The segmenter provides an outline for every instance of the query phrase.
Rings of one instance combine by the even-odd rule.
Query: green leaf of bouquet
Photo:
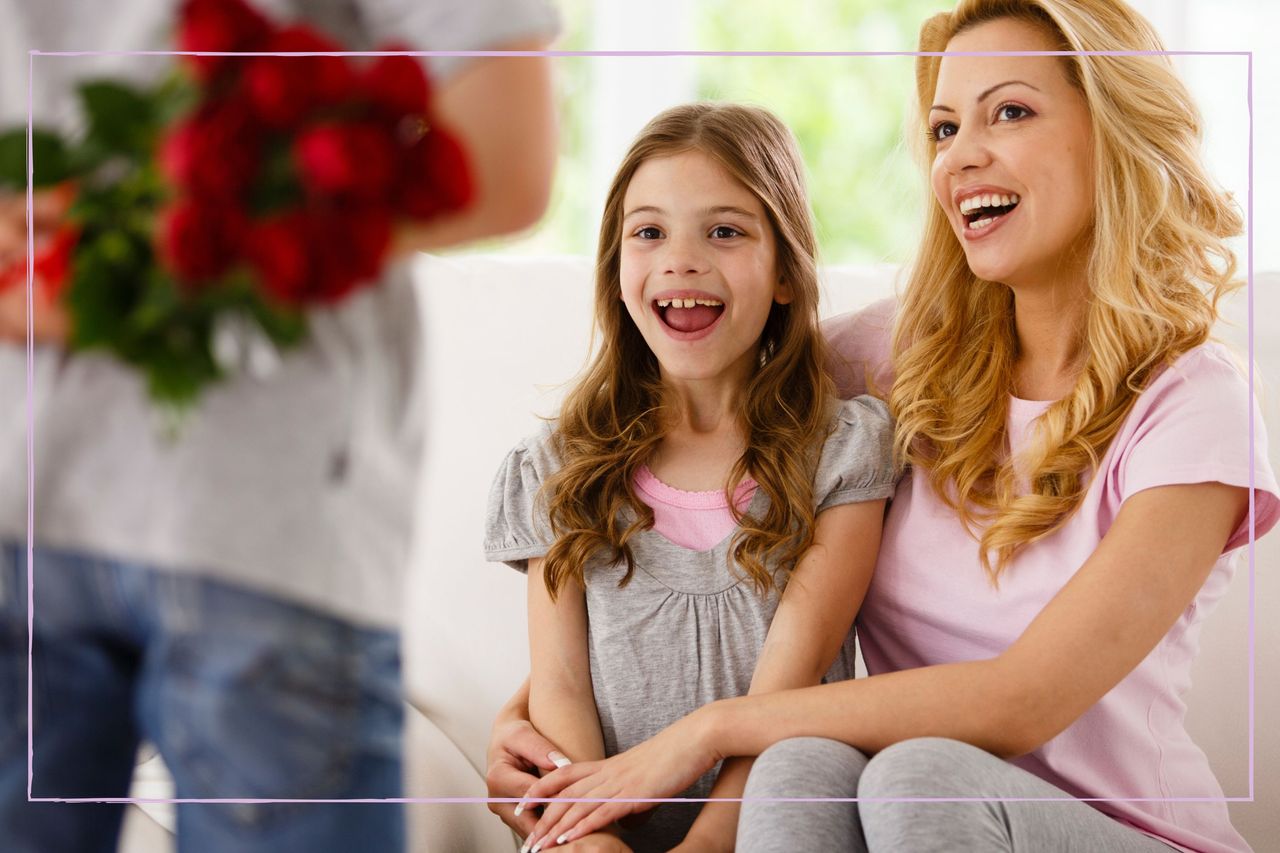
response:
[[[66,144],[60,136],[50,131],[34,128],[32,132],[32,154],[33,186],[37,188],[58,183],[72,176]],[[0,188],[16,191],[26,190],[27,182],[27,134],[25,126],[0,133]]]
[[[146,371],[151,396],[158,402],[184,407],[194,403],[205,386],[221,378],[222,373],[211,353],[211,327],[207,317],[189,314],[171,322],[148,339],[149,346],[136,361]]]
[[[141,297],[131,316],[131,324],[139,334],[155,334],[171,322],[179,311],[181,306],[178,286],[169,275],[159,268],[153,267],[147,273],[145,283]]]
[[[149,259],[140,246],[120,230],[97,232],[90,230],[82,236],[66,298],[73,319],[72,346],[80,348],[111,347],[118,341],[138,298],[144,269]]]
[[[250,184],[247,206],[254,217],[263,217],[276,212],[293,208],[303,201],[298,166],[294,158],[292,148],[284,138],[274,137],[266,142],[257,179]]]
[[[136,155],[148,151],[156,131],[156,111],[152,100],[142,91],[117,82],[101,80],[82,84],[79,91],[84,112],[88,120],[86,142],[94,141],[111,151]]]
[[[276,346],[289,347],[299,344],[305,339],[307,332],[306,316],[302,312],[276,308],[256,296],[250,304],[251,313],[264,332]]]
[[[203,91],[200,85],[189,75],[180,70],[176,70],[161,81],[154,91],[153,102],[155,110],[155,118],[159,126],[169,126],[195,109],[199,104]]]

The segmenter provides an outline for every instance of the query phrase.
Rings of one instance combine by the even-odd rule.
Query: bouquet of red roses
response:
[[[66,225],[40,249],[34,262],[47,299],[61,302],[69,316],[72,349],[104,348],[145,372],[153,400],[181,410],[195,401],[206,386],[236,369],[240,356],[226,331],[249,329],[275,346],[288,347],[305,338],[305,308],[334,303],[376,280],[388,257],[394,224],[402,220],[425,220],[464,207],[473,194],[464,153],[456,140],[432,119],[430,83],[419,60],[407,55],[337,56],[342,47],[306,26],[276,26],[240,0],[186,0],[179,20],[179,49],[194,52],[176,74],[150,89],[135,89],[110,81],[91,81],[78,89],[88,128],[75,140],[33,129],[33,184],[75,193]],[[0,135],[0,187],[26,188],[26,128]],[[26,261],[0,274],[0,288],[26,280]],[[231,52],[328,55],[218,55]]]

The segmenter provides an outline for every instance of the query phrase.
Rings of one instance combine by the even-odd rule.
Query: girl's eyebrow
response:
[[[1013,85],[1022,85],[1039,92],[1038,88],[1024,81],[1018,80],[1009,80],[997,84],[985,90],[976,98],[975,103],[981,103],[996,91],[1006,86]],[[930,107],[930,112],[935,111],[940,111],[954,113],[956,110],[944,105],[936,104]]]
[[[743,208],[731,205],[720,205],[704,208],[696,213],[700,216],[729,213],[740,215],[747,218],[756,219],[757,215]],[[643,213],[658,215],[663,215],[667,212],[660,208],[649,204],[632,209],[624,214],[624,221],[632,216]]]

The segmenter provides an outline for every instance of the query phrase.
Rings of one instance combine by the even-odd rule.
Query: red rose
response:
[[[50,303],[59,300],[69,281],[75,251],[80,235],[79,229],[71,225],[63,225],[54,235],[47,247],[35,259],[33,265],[35,279],[43,285],[43,292]]]
[[[253,225],[246,240],[246,253],[251,264],[260,276],[264,289],[278,300],[287,304],[300,304],[304,302],[311,279],[311,259],[310,232],[307,219],[301,212],[293,212]]]
[[[183,51],[201,51],[224,52],[253,50],[257,42],[265,38],[271,30],[267,20],[242,0],[187,0],[181,9],[177,41],[179,49]],[[198,77],[206,82],[214,78],[227,64],[228,56],[188,56],[186,59]]]
[[[244,74],[246,93],[252,109],[261,120],[274,127],[292,127],[308,116],[317,106],[334,106],[351,97],[355,90],[355,75],[344,56],[314,56],[284,57],[257,57],[246,63]],[[293,26],[276,32],[264,44],[261,50],[279,53],[341,52],[341,46],[307,27]]]
[[[175,126],[161,144],[159,159],[163,173],[179,186],[196,195],[221,198],[235,198],[256,177],[261,157],[261,140],[258,128],[242,102],[231,99],[203,104],[195,116]]]
[[[329,303],[340,301],[357,289],[360,284],[370,282],[380,274],[392,233],[392,219],[383,211],[372,209],[360,209],[352,212],[315,214],[312,218],[311,234],[317,257],[312,294],[315,301]]]
[[[184,200],[172,206],[162,213],[159,234],[159,255],[169,270],[187,287],[201,284],[226,272],[237,258],[243,231],[243,224],[239,213],[234,209],[223,205]]]
[[[425,70],[417,57],[407,56],[383,56],[375,59],[362,76],[360,83],[364,96],[381,112],[393,118],[416,114],[423,115],[427,112],[430,102],[430,86]],[[385,46],[382,50],[403,50],[398,46]]]
[[[312,195],[349,194],[370,200],[385,200],[395,176],[399,152],[389,129],[370,123],[321,125],[302,132],[295,143],[294,152],[303,185]]]
[[[453,136],[437,127],[433,129],[408,152],[403,162],[398,203],[399,210],[411,217],[427,219],[442,211],[461,209],[471,200],[474,190],[466,156],[461,146]]]

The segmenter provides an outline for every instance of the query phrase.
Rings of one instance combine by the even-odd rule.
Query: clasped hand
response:
[[[720,759],[702,737],[697,722],[692,715],[675,723],[649,740],[608,759],[576,763],[553,771],[530,786],[523,803],[547,802],[542,815],[529,835],[531,849],[546,850],[590,835],[629,815],[654,808],[653,800],[672,797],[690,786]],[[566,802],[573,799],[589,799],[593,802]]]

